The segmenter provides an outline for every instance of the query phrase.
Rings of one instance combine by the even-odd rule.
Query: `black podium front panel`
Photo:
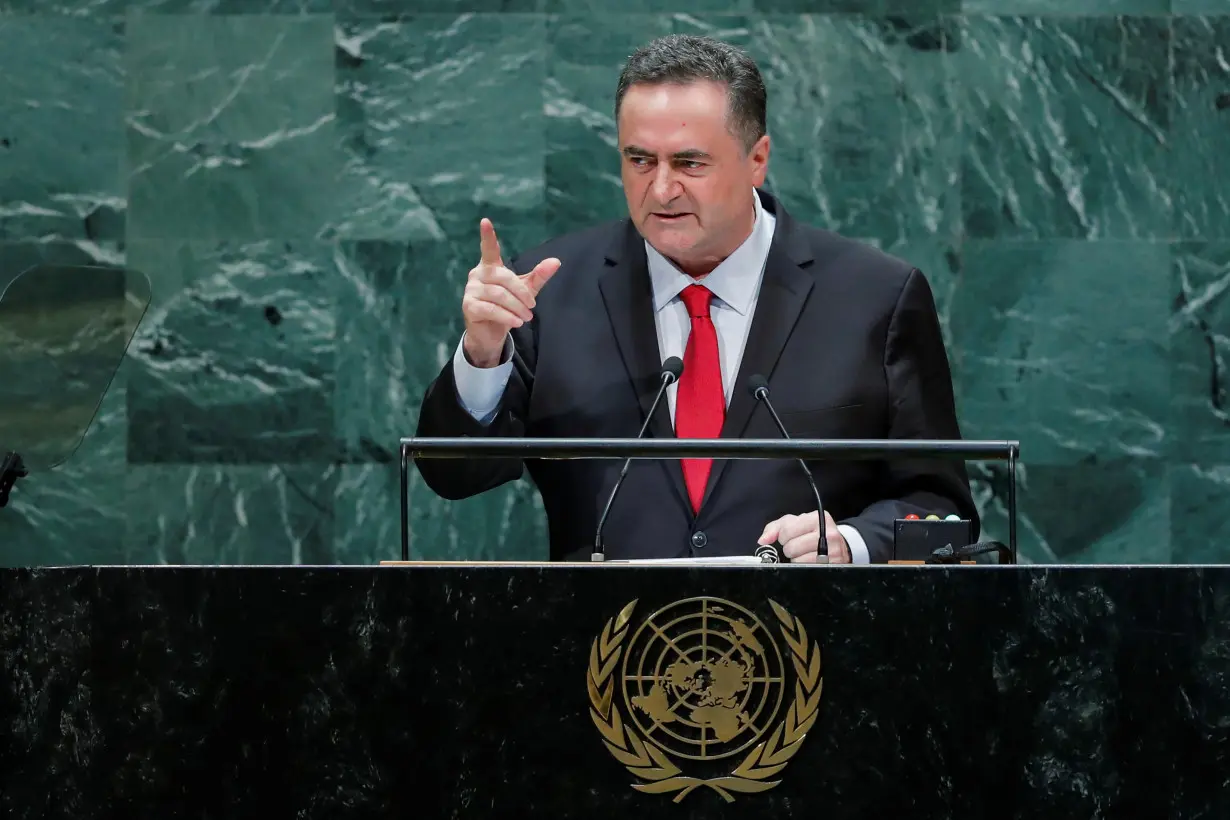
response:
[[[419,565],[372,568],[74,568],[0,572],[0,811],[6,818],[139,818],[750,817],[1214,817],[1230,815],[1230,569],[1218,567],[828,567],[668,568],[538,565]]]

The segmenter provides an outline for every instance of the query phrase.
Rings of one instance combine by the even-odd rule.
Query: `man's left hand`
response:
[[[787,515],[769,523],[764,530],[757,544],[766,545],[779,543],[785,556],[793,563],[816,563],[818,559],[819,531],[818,513],[813,511],[803,515]],[[849,546],[830,514],[826,510],[825,515],[826,536],[828,549],[828,563],[851,563],[851,554]]]

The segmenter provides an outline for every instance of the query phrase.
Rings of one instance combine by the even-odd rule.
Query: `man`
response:
[[[428,436],[633,437],[639,430],[659,385],[662,361],[679,355],[685,368],[649,425],[649,436],[776,438],[780,433],[746,386],[751,375],[767,376],[775,406],[792,436],[811,438],[960,438],[947,359],[931,292],[922,272],[877,250],[794,221],[777,199],[757,190],[765,180],[770,151],[763,80],[754,62],[738,49],[706,38],[672,35],[652,42],[631,56],[619,79],[616,108],[623,182],[630,218],[556,238],[505,265],[492,223],[480,223],[481,259],[470,274],[461,305],[466,328],[454,356],[425,393],[417,433]],[[759,544],[777,543],[792,562],[817,561],[820,525],[826,528],[829,563],[883,562],[892,556],[893,520],[912,514],[960,515],[978,522],[961,463],[810,462],[826,508],[821,523],[810,487],[794,460],[635,460],[607,521],[604,536],[608,558],[751,555]],[[587,559],[597,523],[622,463],[617,460],[551,461],[422,459],[417,466],[428,485],[445,498],[464,498],[517,479],[527,467],[545,503],[552,559]]]

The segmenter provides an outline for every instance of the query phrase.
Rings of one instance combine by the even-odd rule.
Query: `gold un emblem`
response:
[[[822,689],[821,656],[818,644],[810,644],[803,624],[773,600],[769,600],[794,673],[792,690],[776,635],[753,612],[727,600],[697,596],[670,604],[649,615],[633,632],[631,621],[636,599],[608,621],[592,647],[586,676],[592,717],[609,752],[641,781],[632,786],[643,793],[675,794],[675,803],[699,787],[709,787],[731,803],[735,793],[765,792],[782,782],[777,777],[796,753],[816,719]],[[787,694],[791,695],[783,717],[779,719]]]

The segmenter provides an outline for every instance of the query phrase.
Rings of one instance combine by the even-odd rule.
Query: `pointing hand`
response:
[[[504,265],[494,227],[489,219],[483,218],[480,223],[481,258],[479,264],[470,271],[462,302],[462,310],[465,322],[464,352],[471,363],[478,367],[493,367],[499,364],[508,332],[532,319],[537,295],[561,266],[560,259],[546,258],[527,274],[518,275]]]

